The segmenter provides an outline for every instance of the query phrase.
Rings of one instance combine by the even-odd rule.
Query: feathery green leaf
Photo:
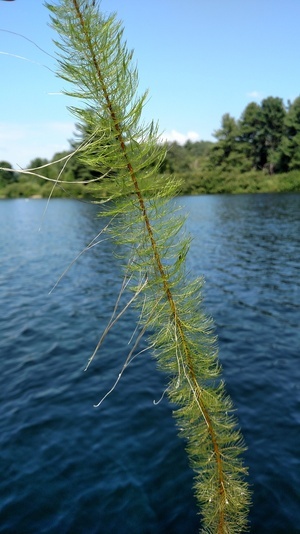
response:
[[[186,270],[185,260],[189,250],[190,238],[184,231],[184,218],[175,208],[171,199],[178,191],[181,185],[174,179],[167,179],[158,172],[165,155],[165,147],[159,142],[158,125],[142,123],[142,113],[148,93],[138,96],[138,74],[133,62],[133,55],[123,38],[123,30],[115,15],[105,16],[94,3],[86,0],[61,0],[57,5],[49,4],[53,26],[58,33],[58,75],[72,86],[64,92],[81,102],[81,107],[72,105],[71,111],[84,124],[88,124],[90,136],[80,153],[82,160],[98,171],[100,175],[105,173],[105,187],[109,192],[109,201],[101,213],[112,218],[105,230],[114,241],[118,252],[124,261],[125,277],[122,290],[131,290],[133,295],[128,304],[135,304],[139,312],[135,348],[142,335],[150,333],[150,343],[159,365],[169,378],[167,392],[171,401],[178,407],[174,412],[180,431],[187,444],[187,449],[195,475],[195,490],[203,520],[203,532],[216,533],[239,533],[247,530],[247,515],[249,503],[249,491],[245,480],[246,470],[241,459],[244,446],[233,411],[232,404],[225,391],[218,360],[217,347],[211,320],[202,312],[202,279],[192,280]],[[111,321],[103,335],[106,335],[120,315],[126,311],[127,305],[118,313],[117,306]],[[124,367],[132,360],[133,349],[128,357]],[[97,185],[94,190],[101,196],[101,186]],[[90,361],[89,365],[101,343],[101,339]]]

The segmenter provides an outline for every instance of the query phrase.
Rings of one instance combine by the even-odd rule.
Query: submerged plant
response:
[[[119,298],[112,318],[88,363],[92,361],[105,335],[130,304],[135,304],[140,312],[132,348],[124,365],[124,369],[135,355],[138,343],[144,334],[150,335],[150,345],[161,369],[168,375],[169,382],[166,390],[171,401],[179,407],[174,412],[182,436],[186,439],[187,449],[195,475],[195,490],[203,520],[203,532],[218,533],[238,533],[247,529],[249,494],[245,479],[246,471],[241,459],[244,446],[233,412],[232,403],[225,391],[217,356],[217,349],[211,322],[202,312],[201,293],[202,281],[190,279],[185,260],[189,249],[190,239],[184,232],[184,219],[170,200],[179,190],[180,184],[174,179],[167,179],[158,172],[166,149],[159,141],[158,128],[154,123],[144,124],[140,118],[148,94],[137,96],[138,74],[132,63],[132,52],[128,50],[123,39],[123,30],[115,15],[105,16],[91,0],[59,0],[58,5],[46,4],[51,12],[52,25],[58,34],[59,64],[58,75],[73,86],[64,92],[82,102],[82,108],[77,105],[70,109],[89,134],[78,152],[82,160],[103,176],[105,191],[109,191],[109,200],[99,214],[111,218],[104,230],[115,243],[117,252],[123,257],[125,276],[120,295],[126,290],[133,292],[128,304],[119,312]],[[95,187],[95,194],[101,195],[101,184]]]

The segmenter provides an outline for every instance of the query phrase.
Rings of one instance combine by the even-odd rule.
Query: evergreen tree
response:
[[[277,97],[268,97],[262,101],[261,107],[262,113],[262,123],[261,146],[261,151],[260,166],[263,168],[267,168],[270,174],[273,174],[275,165],[278,158],[278,150],[283,137],[284,127],[284,121],[286,113],[282,98]]]
[[[284,124],[284,134],[279,148],[278,167],[281,172],[286,172],[297,169],[300,169],[300,97],[298,97],[289,105]]]
[[[218,142],[212,147],[210,155],[211,166],[219,168],[224,171],[228,171],[237,168],[242,172],[252,169],[259,170],[267,169],[272,175],[279,157],[279,149],[283,137],[286,111],[282,99],[277,97],[268,97],[262,101],[261,105],[251,102],[244,110],[238,122],[228,114],[223,115],[221,129],[214,134]]]
[[[246,107],[241,116],[239,123],[239,140],[241,144],[241,150],[249,160],[252,168],[257,169],[261,168],[261,164],[262,156],[261,151],[263,135],[263,128],[262,109],[257,103],[251,102]]]
[[[12,166],[9,162],[5,161],[0,161],[0,185],[4,186],[10,183],[16,182],[18,179],[18,175],[17,173],[13,171],[13,167]]]
[[[240,140],[240,127],[236,120],[227,113],[222,116],[221,128],[214,133],[214,137],[218,140],[211,148],[209,157],[210,163],[210,168],[219,167],[221,171],[229,171],[233,168],[239,167],[242,170],[249,170],[249,162],[247,161],[243,152]]]

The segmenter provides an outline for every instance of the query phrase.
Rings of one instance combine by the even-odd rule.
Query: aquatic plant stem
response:
[[[224,479],[221,455],[216,436],[209,413],[202,400],[201,389],[197,380],[183,326],[177,312],[176,305],[170,288],[168,283],[168,279],[158,250],[150,220],[148,215],[145,203],[133,166],[129,160],[120,124],[106,88],[102,75],[100,65],[95,55],[91,40],[85,24],[84,18],[82,14],[77,0],[72,0],[82,28],[100,84],[115,128],[116,136],[119,142],[121,150],[125,159],[129,174],[134,186],[136,194],[153,251],[153,255],[161,278],[165,294],[169,303],[172,315],[181,339],[182,344],[184,348],[188,370],[188,374],[187,378],[200,410],[205,420],[212,441],[217,467],[219,482],[219,489],[222,505],[220,512],[218,534],[224,534],[224,511],[226,500],[225,494]]]
[[[188,453],[195,473],[195,489],[203,519],[203,532],[218,534],[239,534],[245,530],[248,499],[247,487],[243,479],[246,471],[239,457],[244,448],[232,411],[232,404],[225,391],[220,372],[211,320],[202,312],[201,279],[191,280],[185,271],[185,261],[190,242],[183,229],[184,218],[177,215],[170,200],[180,189],[176,178],[166,179],[159,170],[165,155],[165,147],[160,143],[157,128],[153,123],[145,126],[140,120],[147,94],[137,97],[138,73],[131,65],[132,54],[122,41],[123,30],[114,15],[106,16],[100,12],[94,2],[86,0],[60,0],[58,5],[47,5],[53,15],[52,22],[61,39],[56,43],[59,49],[59,76],[76,87],[64,93],[84,101],[84,108],[76,107],[71,108],[75,116],[80,118],[84,144],[78,155],[82,162],[92,167],[100,177],[105,176],[103,191],[99,182],[93,192],[100,200],[108,196],[109,201],[99,215],[111,218],[104,232],[112,237],[116,252],[124,261],[125,278],[112,316],[88,362],[88,367],[101,345],[104,338],[131,304],[139,310],[139,318],[130,342],[132,347],[115,383],[98,405],[114,390],[125,369],[134,358],[143,351],[136,353],[138,343],[145,333],[150,339],[148,346],[156,356],[159,367],[167,374],[169,383],[165,390],[176,409],[174,415],[179,423],[180,434],[185,438]],[[121,297],[126,290],[134,294],[117,312]]]

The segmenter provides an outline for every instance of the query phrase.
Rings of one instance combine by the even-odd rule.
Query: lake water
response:
[[[62,273],[99,231],[104,222],[96,218],[95,206],[72,200],[51,200],[45,214],[46,200],[0,200],[0,345],[1,363],[0,386],[0,532],[8,534],[112,534],[197,534],[200,521],[192,490],[193,474],[189,467],[182,440],[178,437],[170,406],[166,398],[155,406],[165,387],[164,376],[158,371],[149,353],[143,353],[129,366],[115,390],[97,410],[93,407],[113,385],[128,351],[128,341],[134,327],[134,312],[129,310],[111,332],[102,349],[87,372],[83,370],[110,316],[120,288],[120,267],[107,240],[80,256],[55,289],[49,293]],[[249,467],[253,498],[251,513],[251,533],[256,534],[295,534],[300,532],[300,236],[300,194],[275,195],[203,196],[179,199],[189,215],[187,224],[193,239],[188,264],[194,276],[205,275],[205,309],[213,316],[219,340],[220,357],[228,390],[234,402],[248,449],[244,459]]]

